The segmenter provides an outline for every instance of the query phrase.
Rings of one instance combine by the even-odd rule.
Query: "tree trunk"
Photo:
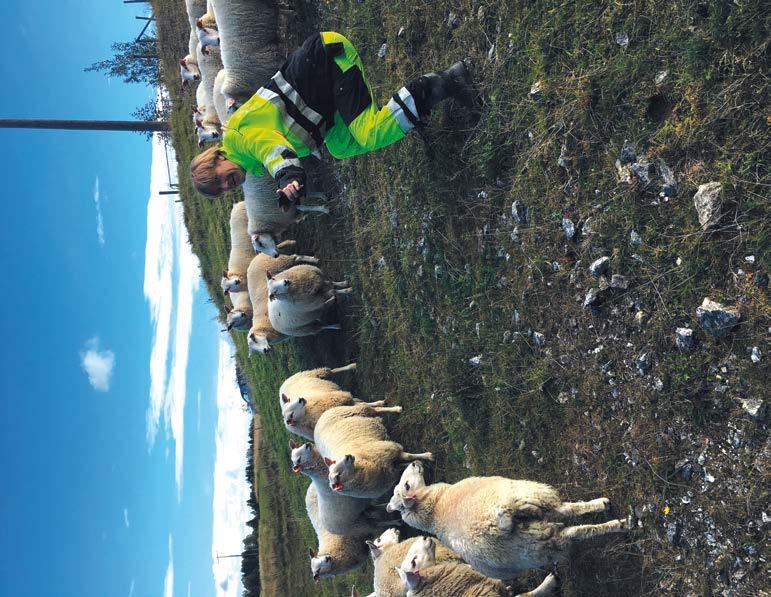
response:
[[[158,120],[146,121],[91,120],[62,120],[40,119],[0,119],[0,128],[23,128],[46,129],[91,130],[156,132],[169,131],[169,126],[168,122]]]

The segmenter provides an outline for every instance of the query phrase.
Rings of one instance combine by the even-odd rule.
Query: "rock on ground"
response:
[[[738,308],[725,306],[708,298],[704,298],[701,306],[697,308],[696,314],[700,324],[706,332],[710,333],[714,338],[721,338],[729,334],[732,329],[738,324],[741,316]]]
[[[717,223],[721,215],[721,210],[722,202],[721,198],[722,190],[722,184],[718,182],[711,182],[700,185],[694,197],[694,205],[697,211],[700,224],[703,230],[706,230]]]

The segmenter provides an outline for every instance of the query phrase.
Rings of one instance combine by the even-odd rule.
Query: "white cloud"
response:
[[[242,594],[240,563],[239,558],[216,559],[216,553],[241,553],[243,539],[250,531],[245,522],[252,517],[247,504],[250,489],[245,476],[246,455],[251,416],[240,407],[242,402],[236,380],[233,347],[224,339],[220,339],[217,392],[216,396],[218,411],[215,441],[214,485],[213,494],[212,566],[217,597],[236,597]]]
[[[129,529],[130,525],[127,508],[124,508],[123,511],[124,526]]]
[[[100,194],[99,177],[97,176],[95,181],[94,190],[94,200],[96,209],[97,221],[97,235],[99,242],[103,247],[105,243],[103,219],[100,204]]]
[[[88,376],[89,382],[95,390],[105,392],[109,391],[110,381],[115,364],[115,356],[113,352],[109,350],[100,350],[99,346],[100,342],[98,337],[94,337],[86,341],[84,348],[80,353],[81,361],[81,366]]]
[[[154,445],[162,417],[167,438],[174,439],[175,477],[178,499],[181,500],[184,454],[184,413],[190,336],[192,329],[192,311],[193,297],[199,286],[200,272],[198,259],[191,251],[181,205],[166,196],[159,195],[159,191],[167,188],[169,184],[165,150],[163,144],[156,136],[154,140],[151,171],[151,191],[148,205],[144,292],[149,304],[154,330],[150,360],[150,400],[147,413],[147,438],[150,449]],[[173,272],[175,265],[177,269],[176,286],[176,306],[173,299],[175,295]],[[169,161],[176,159],[169,149]],[[174,323],[173,346],[172,341],[172,318]],[[171,170],[176,172],[176,167],[172,165]]]
[[[133,597],[134,592],[135,588],[135,580],[136,579],[132,578],[129,591],[128,597]]]
[[[168,541],[169,561],[164,580],[164,597],[173,597],[174,591],[174,571],[172,547],[172,536],[170,533]]]

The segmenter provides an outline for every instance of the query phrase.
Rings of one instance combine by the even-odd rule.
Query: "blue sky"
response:
[[[178,204],[153,192],[169,186],[160,150],[138,134],[58,131],[0,130],[4,160],[0,171],[7,182],[0,228],[0,252],[6,283],[0,307],[4,337],[0,382],[4,411],[0,426],[2,479],[0,541],[5,572],[3,594],[80,596],[219,595],[227,572],[212,566],[213,532],[223,544],[220,550],[238,550],[239,529],[226,528],[212,513],[237,510],[244,499],[245,484],[220,485],[222,477],[244,465],[242,446],[247,425],[234,384],[229,348],[222,341],[193,256],[188,252]],[[110,56],[110,43],[134,37],[142,25],[133,18],[143,9],[114,0],[14,0],[3,4],[7,36],[0,68],[6,91],[0,100],[0,117],[129,119],[132,111],[153,96],[153,90],[82,71],[92,62]],[[235,428],[228,434],[237,445],[223,443],[225,424]],[[231,595],[237,583],[229,581]]]

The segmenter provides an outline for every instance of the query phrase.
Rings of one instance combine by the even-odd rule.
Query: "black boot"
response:
[[[414,98],[419,117],[423,119],[427,118],[434,107],[440,102],[449,98],[453,98],[466,108],[470,110],[475,110],[475,103],[476,93],[473,86],[473,81],[469,67],[465,61],[459,61],[443,72],[437,73],[429,73],[420,77],[411,83],[407,87]]]

